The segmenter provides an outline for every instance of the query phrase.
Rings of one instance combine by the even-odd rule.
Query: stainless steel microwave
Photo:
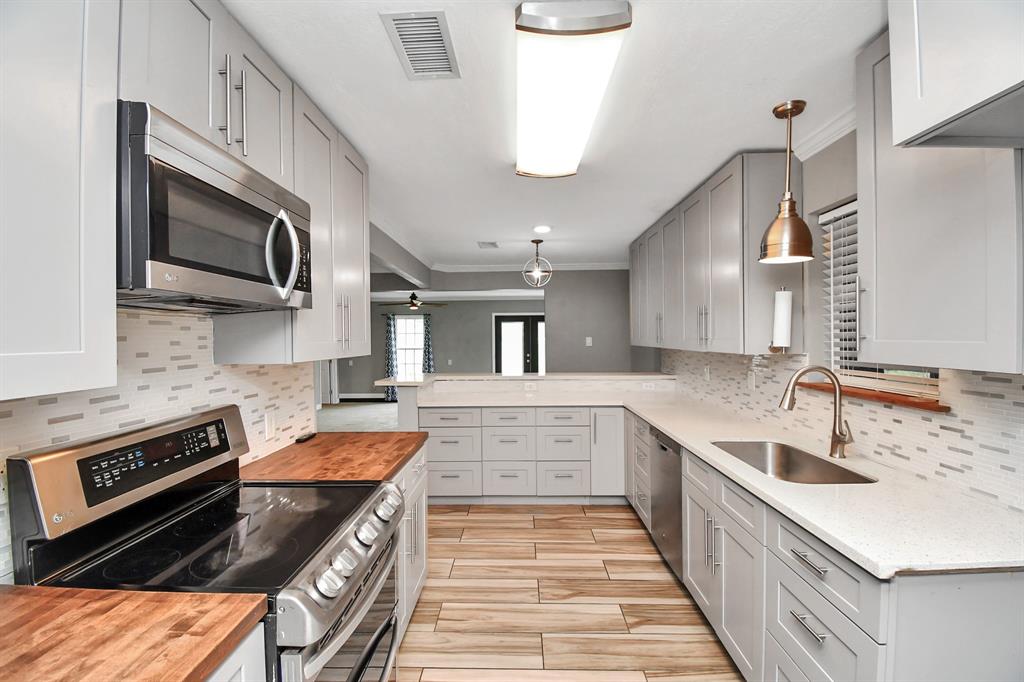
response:
[[[118,306],[225,313],[312,307],[310,267],[310,205],[238,159],[146,103],[120,101],[118,115],[118,257],[117,276]]]

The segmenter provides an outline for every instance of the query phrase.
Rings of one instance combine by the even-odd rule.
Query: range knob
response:
[[[358,565],[358,561],[351,551],[346,548],[339,554],[332,559],[332,568],[346,578],[350,577]]]
[[[375,513],[382,521],[387,522],[392,518],[397,511],[397,508],[391,504],[386,499],[375,507]]]
[[[396,509],[401,506],[402,500],[401,496],[395,492],[389,491],[385,497],[385,501],[389,504]]]
[[[359,542],[368,547],[370,547],[378,536],[380,532],[369,522],[365,522],[356,532],[356,537]]]
[[[334,572],[331,568],[327,568],[321,575],[317,577],[314,583],[316,588],[324,597],[333,599],[338,596],[343,585],[346,579]]]

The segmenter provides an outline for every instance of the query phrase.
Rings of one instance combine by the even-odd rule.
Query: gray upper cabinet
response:
[[[43,2],[6,0],[0,3],[0,99],[7,104],[0,119],[3,161],[0,166],[0,320],[0,400],[112,386],[117,382],[115,293],[116,97],[117,92],[119,5],[111,0],[88,0],[84,2]]]
[[[885,34],[857,57],[858,176],[861,345],[860,359],[870,362],[1019,373],[1022,368],[1022,299],[1021,274],[1021,152],[1001,149],[906,148],[892,147],[889,39]]]
[[[1019,0],[973,0],[969,2],[944,0],[903,0],[888,2],[892,82],[892,143],[902,145],[1024,147],[1024,3]],[[864,121],[858,116],[859,127]]]
[[[235,98],[231,73],[227,73],[226,67],[231,58],[231,37],[235,22],[217,0],[164,0],[157,2],[135,0],[122,3],[119,98],[127,100],[147,102],[202,136],[225,148],[229,147],[227,115],[228,101]]]
[[[344,351],[341,357],[365,356],[370,354],[370,286],[368,192],[368,167],[365,160],[343,136],[339,136],[340,157],[335,182],[342,238],[335,242],[334,259],[335,284],[340,295]]]
[[[785,155],[781,153],[749,153],[733,158],[631,245],[631,281],[637,281],[638,295],[631,298],[641,341],[633,344],[669,348],[743,354],[767,353],[771,340],[774,292],[784,287],[794,292],[792,352],[803,352],[803,268],[799,265],[765,265],[758,262],[761,235],[773,219],[784,182]],[[793,186],[801,187],[801,164],[793,161]]]
[[[217,0],[134,0],[124,3],[121,36],[119,98],[147,102],[209,140],[232,152],[259,172],[287,188],[293,189],[292,108],[292,82]]]
[[[641,341],[640,324],[641,317],[640,306],[640,275],[639,244],[635,242],[629,246],[629,274],[630,304],[629,312],[630,326],[630,337],[632,345],[642,345]]]
[[[292,81],[276,65],[240,25],[232,21],[231,48],[234,86],[233,121],[236,142],[232,147],[232,152],[256,170],[288,189],[293,189],[293,126]]]

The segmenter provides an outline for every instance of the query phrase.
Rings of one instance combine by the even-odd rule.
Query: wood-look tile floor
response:
[[[636,514],[627,506],[517,505],[432,505],[429,509],[429,576],[398,656],[399,682],[678,682],[739,681],[743,680],[695,604],[664,563]]]

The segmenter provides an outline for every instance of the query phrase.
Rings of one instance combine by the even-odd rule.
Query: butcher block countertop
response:
[[[243,480],[260,480],[375,481],[390,480],[420,450],[429,435],[425,432],[337,432],[333,433],[320,433],[310,441],[293,444],[273,454],[242,467],[240,474]]]
[[[65,680],[77,682],[121,680],[145,681],[204,680],[243,640],[267,612],[266,595],[104,590],[25,586],[0,586],[0,613],[4,613],[4,626],[0,630],[0,678],[15,680]]]

